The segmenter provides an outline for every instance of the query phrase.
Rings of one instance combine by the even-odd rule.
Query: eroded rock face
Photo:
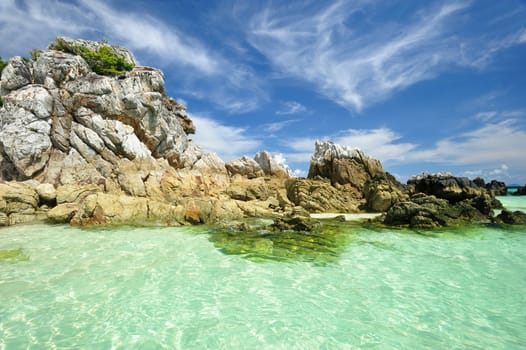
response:
[[[18,89],[27,85],[31,84],[33,81],[30,64],[21,57],[17,56],[10,59],[6,67],[2,71],[2,79],[0,83],[0,91],[3,91],[2,95],[6,94],[10,91]]]
[[[290,170],[286,168],[281,164],[278,163],[275,159],[269,152],[265,151],[261,151],[255,155],[254,159],[259,165],[263,171],[265,175],[270,176],[281,177],[285,178],[290,177]]]
[[[350,185],[362,192],[366,181],[376,175],[385,173],[379,161],[366,156],[363,152],[357,149],[352,149],[328,141],[323,143],[315,142],[315,151],[311,159],[308,178],[314,178],[318,176],[329,179],[332,185],[338,184],[341,185]]]
[[[394,177],[387,173],[378,175],[366,181],[364,188],[364,193],[366,201],[366,210],[374,212],[385,212],[394,204],[408,199],[408,195],[405,194],[402,186]]]
[[[314,213],[333,212],[350,213],[359,212],[359,207],[364,202],[357,200],[358,194],[351,191],[347,191],[343,188],[338,189],[331,185],[329,181],[305,179],[291,179],[286,182],[287,197],[295,206],[300,206],[309,212]]]

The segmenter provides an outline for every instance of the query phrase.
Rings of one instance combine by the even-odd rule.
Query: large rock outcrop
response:
[[[287,183],[287,192],[291,201],[313,212],[356,212],[362,209],[374,212],[386,211],[391,205],[407,197],[403,192],[402,185],[389,174],[384,171],[380,162],[365,155],[362,151],[326,141],[327,142],[315,142],[315,151],[311,159],[308,179],[297,179]]]
[[[466,178],[452,176],[451,174],[421,174],[408,180],[408,190],[413,193],[410,198],[395,203],[388,209],[383,223],[390,225],[407,225],[414,228],[430,228],[454,225],[469,222],[491,222],[493,218],[493,209],[502,209],[502,204],[495,198],[494,193],[489,191],[483,186]]]
[[[0,110],[0,183],[7,181],[30,181],[31,185],[19,185],[15,182],[7,182],[2,186],[27,188],[43,197],[42,201],[20,210],[26,217],[48,215],[53,222],[76,218],[78,222],[88,222],[89,215],[95,215],[96,211],[87,210],[86,196],[66,197],[62,194],[74,186],[81,191],[95,186],[97,193],[106,193],[109,197],[99,196],[100,203],[107,206],[104,213],[119,213],[119,203],[142,203],[140,198],[148,199],[148,203],[162,203],[177,207],[188,197],[216,196],[224,191],[230,182],[225,163],[214,154],[205,154],[187,136],[196,131],[183,106],[165,94],[164,74],[156,68],[138,66],[132,53],[125,48],[92,41],[66,38],[58,38],[32,61],[17,57],[11,58],[2,72],[0,83],[0,94],[3,104]],[[119,71],[110,66],[107,74],[101,74],[91,59],[102,52],[117,58],[132,69]],[[7,224],[16,222],[15,213],[7,204],[1,208],[0,221]],[[152,219],[157,217],[151,209],[160,205],[142,206],[147,212],[135,217]],[[12,194],[1,202],[16,203]],[[177,223],[185,220],[165,220]],[[124,212],[114,217],[122,217]]]
[[[468,199],[472,199],[476,197],[488,195],[487,190],[483,187],[478,186],[475,182],[465,177],[455,177],[447,173],[429,174],[426,173],[412,177],[407,181],[408,185],[413,188],[414,192],[419,193],[423,193],[445,199],[451,203],[456,203]]]
[[[383,174],[379,174],[366,181],[364,187],[364,193],[366,201],[365,207],[368,211],[375,212],[386,212],[390,207],[399,202],[408,199],[408,197],[403,187],[393,176],[388,173]]]
[[[4,105],[0,112],[0,149],[2,165],[2,178],[6,180],[25,180],[30,178],[59,185],[68,181],[77,182],[104,181],[119,184],[120,166],[121,161],[157,163],[165,169],[164,161],[176,168],[190,168],[203,156],[203,152],[188,139],[187,134],[195,130],[183,107],[165,94],[163,72],[153,68],[138,66],[117,76],[109,76],[96,74],[83,57],[72,52],[86,50],[97,50],[103,47],[111,48],[116,55],[136,64],[132,54],[124,48],[91,41],[62,38],[57,38],[48,50],[44,50],[35,61],[27,61],[17,57],[10,60],[2,73],[1,92]],[[61,175],[69,169],[76,171],[82,168],[89,174],[80,179]]]
[[[279,218],[325,212],[387,211],[386,223],[424,227],[440,226],[463,220],[481,220],[489,217],[493,208],[499,207],[493,192],[463,178],[423,176],[413,179],[405,187],[384,171],[379,161],[368,157],[363,152],[328,142],[316,143],[307,179],[294,178],[287,167],[281,164],[266,151],[260,152],[253,158],[245,157],[225,163],[214,153],[205,153],[188,138],[195,128],[183,105],[166,95],[163,72],[155,68],[138,66],[132,53],[125,48],[92,41],[64,38],[59,38],[31,61],[18,57],[11,58],[0,76],[0,95],[4,104],[0,107],[0,226],[42,220],[83,225],[104,224],[187,224],[220,223],[251,217]],[[504,214],[502,222],[520,222],[523,218]],[[287,228],[298,229],[295,222],[279,221]]]
[[[485,188],[494,195],[497,196],[506,196],[507,194],[507,188],[506,183],[495,180],[493,180],[485,184]]]

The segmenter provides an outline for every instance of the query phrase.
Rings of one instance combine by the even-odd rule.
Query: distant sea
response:
[[[83,229],[66,226],[29,225],[0,228],[0,349],[164,349],[517,349],[526,348],[526,227],[507,227],[492,225],[475,225],[453,230],[420,231],[375,229],[353,225],[343,226],[327,237],[261,235],[239,240],[234,248],[225,233],[207,227],[153,228],[132,227]],[[526,197],[500,197],[507,208],[526,211]]]

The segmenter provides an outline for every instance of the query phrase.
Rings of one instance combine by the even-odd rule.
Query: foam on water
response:
[[[0,229],[0,251],[20,249],[30,259],[0,261],[0,349],[30,348],[203,349],[316,349],[320,348],[437,349],[451,348],[482,349],[517,349],[526,345],[526,232],[522,229],[477,226],[455,231],[436,231],[426,233],[349,228],[342,253],[325,264],[299,260],[254,262],[241,255],[227,255],[214,244],[213,234],[199,232],[200,228],[132,228],[83,230],[66,226],[35,225]]]

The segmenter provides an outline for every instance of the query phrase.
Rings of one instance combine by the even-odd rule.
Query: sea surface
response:
[[[352,225],[335,228],[324,237],[257,234],[237,241],[226,233],[204,227],[178,228],[141,228],[133,227],[80,229],[67,226],[28,225],[0,229],[0,349],[526,349],[526,229],[487,225],[451,230],[421,231],[375,229]],[[502,197],[504,204],[514,209],[526,207],[525,197]]]

